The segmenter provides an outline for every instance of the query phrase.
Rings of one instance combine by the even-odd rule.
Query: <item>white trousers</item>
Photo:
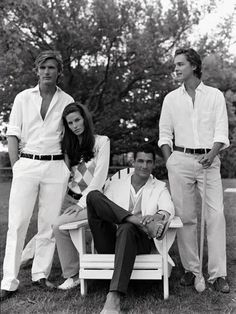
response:
[[[71,239],[70,234],[68,230],[60,230],[59,227],[64,224],[80,220],[87,219],[87,209],[82,210],[82,211],[71,214],[63,214],[58,217],[53,227],[54,235],[55,235],[57,251],[61,266],[64,279],[65,278],[69,278],[79,273],[79,254]],[[64,210],[65,209],[74,204],[78,202],[71,197],[72,196],[66,195],[63,205]]]
[[[177,230],[177,236],[178,246],[182,264],[185,270],[193,272],[195,275],[199,273],[199,253],[198,246],[197,223],[196,191],[197,189],[202,197],[203,191],[203,168],[199,161],[203,155],[195,155],[174,151],[167,161],[167,166],[170,185],[171,193],[175,207],[176,213],[182,220],[184,227]],[[225,221],[223,205],[223,193],[220,172],[220,161],[217,155],[212,164],[207,170],[206,201],[206,211],[205,215],[208,252],[208,265],[209,281],[212,282],[216,278],[226,276],[226,238]]]
[[[69,206],[76,205],[78,201],[71,197],[70,195],[66,194],[62,207],[61,214],[55,221],[53,226],[53,230],[56,241],[57,250],[64,278],[68,278],[78,274],[79,270],[79,254],[71,239],[70,234],[68,230],[60,230],[59,227],[64,224],[80,220],[87,219],[87,210],[83,210],[79,212],[71,214],[64,214],[64,212]],[[22,254],[21,263],[25,263],[30,259],[34,257],[35,251],[35,235],[27,244],[24,249]],[[88,239],[89,234],[86,234],[86,239]]]
[[[3,266],[3,278],[1,284],[1,289],[12,291],[16,290],[19,284],[19,280],[17,278],[20,266],[22,252],[27,231],[37,197],[38,197],[38,232],[36,236],[35,250],[35,254],[32,267],[32,280],[36,281],[42,278],[48,278],[51,269],[55,247],[55,241],[52,226],[59,214],[66,190],[70,172],[63,160],[55,161],[41,161],[24,158],[20,158],[13,166],[13,177],[9,202],[9,207],[8,228],[4,261]]]

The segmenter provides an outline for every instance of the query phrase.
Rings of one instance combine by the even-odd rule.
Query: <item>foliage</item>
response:
[[[206,84],[219,88],[224,94],[226,99],[229,122],[229,137],[231,145],[228,149],[224,150],[221,156],[222,165],[221,170],[222,176],[234,178],[236,177],[236,58],[232,58],[229,53],[229,47],[233,40],[235,40],[232,36],[232,28],[234,24],[233,22],[236,14],[236,6],[231,15],[225,18],[221,24],[217,26],[214,33],[210,36],[204,36],[196,43],[199,53],[204,57],[203,62],[203,79]]]
[[[169,8],[164,11],[161,0],[154,1],[130,0],[90,0],[1,0],[0,16],[0,64],[1,68],[0,81],[0,111],[5,121],[7,121],[14,97],[20,91],[36,84],[37,79],[32,70],[34,59],[41,50],[50,49],[57,49],[62,53],[64,64],[64,76],[61,84],[62,88],[76,99],[86,104],[93,113],[97,133],[106,134],[112,139],[112,154],[124,152],[132,149],[137,143],[145,140],[155,142],[158,137],[158,123],[162,102],[165,95],[176,86],[171,75],[173,71],[171,57],[176,46],[185,45],[190,45],[189,35],[193,26],[199,23],[202,16],[215,8],[216,1],[211,1],[201,7],[197,1],[171,0]],[[211,43],[207,37],[200,42],[196,44],[203,56],[208,52]],[[226,35],[230,26],[230,22],[223,24],[222,29]],[[220,41],[216,41],[215,46],[221,52],[223,46]],[[204,43],[209,43],[205,50]]]
[[[221,154],[221,159],[222,163],[221,172],[223,177],[227,177],[236,178],[236,73],[236,59],[232,62],[225,60],[224,55],[216,54],[216,53],[211,55],[204,58],[203,63],[203,71],[204,75],[203,78],[206,84],[217,87],[224,93],[227,105],[228,116],[229,124],[229,137],[231,145],[228,149],[224,150]]]

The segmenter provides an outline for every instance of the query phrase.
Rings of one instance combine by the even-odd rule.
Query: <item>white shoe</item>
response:
[[[194,282],[194,286],[197,292],[201,293],[202,292],[206,289],[206,286],[204,277],[201,275],[196,275],[195,278]]]
[[[62,284],[58,286],[58,289],[64,290],[68,290],[73,288],[79,285],[80,283],[80,279],[77,279],[69,278],[65,280]]]

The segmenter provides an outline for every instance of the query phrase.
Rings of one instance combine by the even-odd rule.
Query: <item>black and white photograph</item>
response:
[[[236,314],[236,0],[1,0],[0,7],[0,283],[0,313],[5,314],[206,314]]]

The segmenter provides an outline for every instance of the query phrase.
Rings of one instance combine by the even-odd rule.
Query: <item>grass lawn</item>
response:
[[[230,294],[223,294],[212,291],[209,287],[203,293],[199,294],[191,287],[186,288],[179,285],[179,281],[182,271],[176,243],[174,245],[171,250],[171,255],[175,262],[176,266],[172,271],[170,282],[170,298],[164,302],[162,292],[162,281],[131,281],[127,297],[122,300],[122,309],[124,313],[131,314],[145,313],[149,314],[154,313],[213,313],[236,313],[236,208],[236,193],[225,193],[225,209],[227,228],[227,247],[228,269],[228,278],[231,288]],[[88,293],[87,297],[81,297],[78,287],[69,292],[58,291],[50,292],[41,290],[31,285],[31,279],[30,268],[20,270],[19,278],[21,283],[19,288],[19,292],[12,298],[0,304],[1,313],[17,314],[20,313],[28,314],[37,313],[59,313],[64,314],[85,313],[99,313],[102,308],[109,285],[109,281],[90,281]],[[2,263],[4,254],[7,225],[8,199],[10,187],[10,182],[0,182],[0,270],[2,279]],[[62,282],[60,266],[56,253],[50,278],[54,283],[58,284]],[[36,212],[35,210],[27,235],[27,240],[29,240],[36,229]],[[232,187],[236,188],[236,179],[227,179],[223,181],[224,189],[228,187]],[[207,252],[205,249],[204,264],[204,272],[206,275]],[[198,198],[197,202],[200,209],[200,202]]]

